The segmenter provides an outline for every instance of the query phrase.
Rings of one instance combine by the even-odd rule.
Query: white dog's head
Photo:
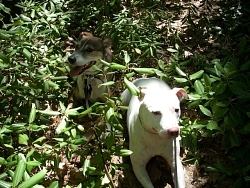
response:
[[[167,93],[160,93],[156,96],[154,91],[150,93],[150,90],[144,89],[141,90],[141,97],[138,98],[141,100],[141,103],[139,111],[139,117],[142,124],[146,130],[152,133],[158,133],[161,137],[166,138],[174,138],[179,136],[179,118],[181,113],[180,106],[180,100],[183,98],[189,98],[185,90],[181,88],[174,88]]]

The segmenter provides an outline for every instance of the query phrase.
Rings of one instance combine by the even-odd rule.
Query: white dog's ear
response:
[[[145,96],[145,92],[142,91],[146,88],[139,87],[138,90],[139,88],[139,93],[138,98],[140,101],[143,100],[144,96]]]
[[[184,99],[188,99],[188,96],[186,92],[183,88],[173,88],[171,91],[175,93],[179,100],[183,99],[184,97]]]

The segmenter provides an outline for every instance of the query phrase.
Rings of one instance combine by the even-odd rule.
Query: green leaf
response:
[[[210,110],[206,108],[202,105],[199,105],[199,107],[202,113],[207,116],[212,117],[212,114]]]
[[[60,115],[61,113],[57,111],[44,110],[40,110],[37,112],[41,112],[40,113],[45,115],[52,116]]]
[[[164,62],[162,60],[158,60],[158,65],[161,70],[164,70]]]
[[[22,21],[27,22],[31,22],[32,20],[30,18],[23,14],[20,14],[20,17]]]
[[[110,132],[110,133],[107,137],[105,141],[105,145],[106,144],[108,148],[111,148],[111,145],[112,147],[115,141],[115,136],[113,132]]]
[[[104,83],[103,83],[99,85],[98,86],[99,89],[101,86],[110,86],[115,84],[115,82],[113,81],[109,81]]]
[[[207,129],[212,130],[218,130],[218,126],[217,122],[216,122],[212,120],[210,120],[206,127]]]
[[[33,176],[28,180],[24,182],[20,185],[19,184],[18,188],[28,188],[33,186],[40,182],[45,176],[46,174],[46,170],[42,170]]]
[[[25,48],[23,50],[23,54],[26,59],[30,61],[32,56],[30,51]]]
[[[132,154],[133,152],[130,150],[125,149],[121,149],[121,150],[115,152],[114,154],[117,156],[128,156]]]
[[[185,74],[179,67],[175,67],[177,73],[181,76],[186,76],[186,72]]]
[[[89,166],[90,168],[90,160],[87,158],[86,158],[83,165],[83,175],[86,176],[86,172],[88,168]]]
[[[126,86],[131,93],[133,95],[138,96],[140,94],[140,90],[131,82],[125,77],[124,78],[124,82]]]
[[[179,52],[175,49],[171,48],[167,48],[167,52],[168,51],[172,53],[174,53]]]
[[[126,66],[119,64],[115,63],[111,63],[109,67],[113,69],[120,70],[125,70],[126,68]]]
[[[1,180],[0,181],[0,187],[3,188],[11,188],[12,186],[12,184],[8,182]]]
[[[197,93],[199,94],[203,94],[204,92],[204,88],[202,84],[199,80],[196,80],[194,84],[194,88]]]
[[[128,55],[127,51],[124,51],[124,59],[126,64],[130,62],[130,60],[131,60],[129,55]]]
[[[49,186],[49,188],[58,188],[59,186],[59,182],[57,181],[53,181]]]
[[[239,135],[234,131],[230,131],[229,137],[231,142],[232,146],[240,146],[241,144],[241,139]]]
[[[37,161],[30,161],[26,162],[27,165],[32,166],[37,166],[41,165],[41,162]]]
[[[231,108],[230,111],[230,116],[236,125],[241,124],[239,125],[243,124],[243,120],[241,115],[235,108]]]
[[[110,63],[104,60],[100,59],[99,58],[99,62],[100,62],[106,66],[108,66],[109,68],[110,64]]]
[[[18,142],[19,144],[28,145],[28,142],[29,138],[27,134],[19,134],[18,137]]]
[[[221,66],[220,61],[221,60],[216,59],[211,62],[214,63],[216,67],[221,73],[225,74],[226,73],[223,67]]]
[[[26,170],[26,165],[25,161],[21,159],[20,161],[19,159],[19,161],[16,168],[13,179],[13,183],[12,181],[14,187],[16,187],[22,179],[22,178],[24,174],[25,168]]]
[[[32,103],[31,112],[30,110],[29,119],[29,124],[33,122],[35,120],[36,114],[36,108],[34,103]]]
[[[199,78],[203,75],[204,71],[202,70],[199,71],[189,76],[190,80],[198,79]]]
[[[244,83],[234,81],[234,83],[233,81],[230,85],[229,83],[229,87],[233,94],[234,93],[236,95],[243,95],[244,93]]]
[[[212,82],[211,79],[207,74],[203,74],[203,77],[205,85],[206,86],[210,87]]]
[[[175,80],[179,83],[184,83],[188,81],[186,78],[180,78],[174,77]]]
[[[58,125],[56,129],[56,133],[58,134],[62,133],[64,129],[65,129],[67,124],[66,118],[67,117],[63,116]]]
[[[133,70],[141,74],[149,74],[147,75],[155,74],[154,68],[132,68]]]

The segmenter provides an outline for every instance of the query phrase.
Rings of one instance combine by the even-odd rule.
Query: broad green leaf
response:
[[[206,86],[210,87],[212,82],[211,79],[207,74],[203,74],[203,77],[205,85]]]
[[[37,161],[30,161],[26,162],[27,165],[32,166],[37,166],[41,165],[41,162]]]
[[[113,132],[110,132],[105,141],[105,145],[106,144],[108,148],[111,148],[111,145],[112,147],[115,141],[115,136]]]
[[[0,181],[0,187],[3,188],[12,188],[12,184],[8,182],[1,180]]]
[[[22,178],[24,174],[25,168],[26,170],[26,165],[25,161],[21,159],[18,163],[14,174],[13,180],[12,182],[14,187],[16,187],[22,179]]]
[[[200,102],[200,100],[195,100],[197,101],[194,101],[188,104],[188,108],[195,108],[199,106]]]
[[[2,180],[6,178],[7,176],[8,178],[8,175],[5,171],[4,173],[0,174],[0,180]],[[1,160],[1,156],[0,159]],[[1,165],[1,162],[0,163]],[[2,164],[3,164],[3,163],[2,162]]]
[[[20,14],[20,17],[22,21],[27,22],[31,22],[32,20],[30,18],[23,14]]]
[[[207,116],[212,117],[212,114],[210,110],[206,108],[202,105],[199,105],[199,107],[202,113]]]
[[[167,48],[167,52],[168,51],[172,53],[174,53],[179,52],[175,49],[171,48]]]
[[[212,130],[217,130],[218,129],[218,125],[217,122],[216,122],[212,120],[210,120],[206,127],[207,129]]]
[[[28,49],[24,48],[23,51],[23,55],[24,55],[26,59],[30,61],[32,56],[30,51]]]
[[[101,86],[110,86],[115,84],[115,82],[113,81],[109,81],[104,83],[103,83],[99,85],[98,86],[99,89]]]
[[[155,74],[154,68],[132,68],[133,70],[141,74],[149,74],[147,75]]]
[[[87,158],[86,158],[83,165],[83,175],[86,176],[86,172],[88,168],[89,166],[90,168],[90,160]]]
[[[3,157],[0,157],[0,165],[5,165],[7,162]],[[1,179],[1,178],[0,177],[0,179]]]
[[[175,67],[177,73],[181,76],[186,76],[186,72],[185,74],[179,67]]]
[[[199,94],[203,94],[204,92],[204,87],[200,81],[198,80],[196,80],[194,84],[194,88],[197,93]]]
[[[106,66],[108,66],[109,68],[110,64],[110,63],[104,60],[100,59],[99,58],[99,62],[100,62]]]
[[[36,114],[36,110],[35,103],[32,103],[31,110],[29,116],[29,124],[33,122],[35,120]]]
[[[59,182],[57,181],[53,181],[49,186],[49,188],[58,188],[59,186]]]
[[[124,149],[123,149],[116,151],[114,154],[117,156],[128,156],[132,154],[133,152],[130,150]]]
[[[133,95],[138,96],[140,94],[140,90],[131,82],[125,77],[124,78],[124,82],[126,86],[131,93]]]
[[[67,117],[63,116],[58,125],[56,129],[56,133],[58,134],[62,133],[64,129],[65,129],[67,124],[66,118]]]
[[[158,60],[158,65],[161,70],[164,70],[164,62],[162,60]]]
[[[233,94],[234,93],[236,95],[243,95],[244,94],[244,90],[245,84],[241,82],[231,82],[233,83],[229,84],[229,87]]]
[[[221,60],[216,59],[211,62],[214,63],[216,67],[220,72],[224,74],[225,73],[226,73],[223,67],[221,66],[220,61]]]
[[[28,180],[24,182],[20,185],[19,184],[18,188],[28,188],[33,186],[40,182],[45,176],[46,174],[46,170],[41,170],[41,171],[34,175]]]
[[[50,78],[52,79],[50,80],[54,80],[58,81],[63,80],[67,80],[68,78],[68,76],[55,76]]]
[[[179,83],[184,83],[188,81],[186,78],[180,78],[174,77],[175,80]]]
[[[199,78],[203,75],[204,71],[202,70],[199,71],[189,76],[190,80],[198,79]]]
[[[124,59],[126,64],[130,62],[131,59],[130,58],[129,53],[128,55],[127,51],[124,51]]]
[[[24,145],[28,145],[28,142],[29,138],[27,134],[19,134],[18,137],[18,143]]]
[[[45,115],[52,116],[60,115],[61,113],[57,111],[44,110],[40,110],[37,112],[41,112],[40,113]]]
[[[239,123],[239,125],[243,124],[243,120],[241,115],[235,108],[231,108],[230,111],[230,116],[236,125],[238,125]]]
[[[115,63],[111,63],[109,67],[113,69],[120,70],[125,70],[126,68],[126,66],[119,64]]]
[[[239,135],[234,131],[230,131],[229,137],[231,142],[232,146],[240,146],[241,144],[241,139]]]

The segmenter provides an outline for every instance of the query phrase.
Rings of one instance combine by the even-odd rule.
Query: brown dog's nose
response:
[[[76,62],[76,57],[72,55],[68,57],[69,64],[70,63],[72,64]]]
[[[179,133],[179,128],[175,127],[173,128],[168,129],[168,134],[172,137],[178,137]]]

